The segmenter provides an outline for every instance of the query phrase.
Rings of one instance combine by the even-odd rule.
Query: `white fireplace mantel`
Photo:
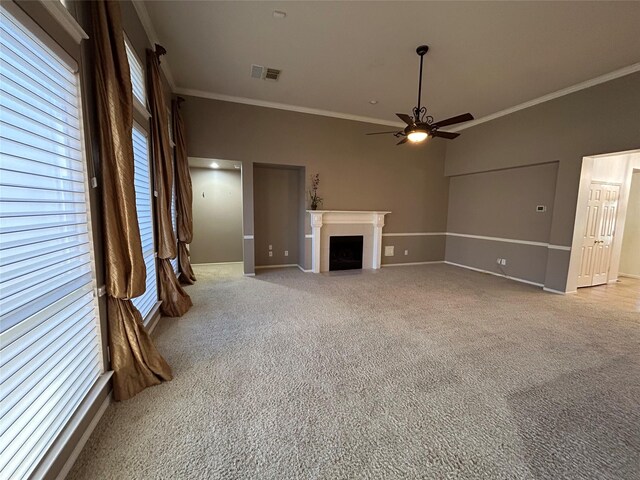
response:
[[[385,215],[391,213],[390,211],[350,211],[328,210],[306,210],[310,215],[310,222],[312,230],[312,272],[317,273],[328,270],[328,244],[330,235],[353,234],[360,234],[364,235],[363,268],[379,269],[381,264],[382,229],[384,225]],[[329,227],[332,231],[323,230],[322,226]]]

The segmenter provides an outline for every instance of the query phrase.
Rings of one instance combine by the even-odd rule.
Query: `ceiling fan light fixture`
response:
[[[408,140],[414,143],[419,143],[427,139],[428,138],[428,134],[426,131],[422,130],[415,130],[407,134],[407,136]]]
[[[422,45],[415,49],[420,58],[417,105],[411,111],[411,115],[403,113],[396,113],[396,116],[402,120],[407,126],[402,130],[394,132],[377,132],[367,133],[367,135],[392,134],[397,138],[402,138],[396,145],[402,145],[409,141],[417,144],[425,141],[430,137],[438,137],[451,140],[456,138],[461,134],[452,132],[443,131],[439,128],[466,122],[474,119],[473,115],[466,113],[435,122],[432,116],[427,113],[427,108],[421,104],[423,65],[424,56],[429,50],[428,45]],[[374,99],[369,102],[374,105]]]

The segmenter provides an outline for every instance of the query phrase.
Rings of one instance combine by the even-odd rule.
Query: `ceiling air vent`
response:
[[[251,67],[251,77],[253,78],[260,79],[263,77],[264,67],[259,65],[252,64]]]
[[[281,70],[270,68],[266,68],[266,73],[264,78],[267,80],[271,80],[276,81],[278,80],[281,73]]]

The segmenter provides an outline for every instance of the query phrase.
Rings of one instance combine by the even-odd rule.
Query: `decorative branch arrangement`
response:
[[[323,199],[317,195],[317,191],[319,186],[319,174],[317,173],[312,176],[312,187],[309,191],[310,198],[311,204],[310,203],[311,210],[317,210],[318,206],[322,203]]]

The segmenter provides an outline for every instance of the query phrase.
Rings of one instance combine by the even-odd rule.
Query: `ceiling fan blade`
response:
[[[413,125],[413,119],[409,115],[400,113],[396,113],[396,115],[408,125]]]
[[[431,125],[438,127],[442,127],[451,125],[468,121],[475,119],[470,113],[466,113],[436,122]]]
[[[441,137],[447,139],[454,139],[456,138],[461,134],[457,133],[440,131],[436,131],[431,134],[434,137]]]
[[[399,145],[406,143],[409,140],[407,139],[409,138],[405,137],[399,141],[396,145],[396,146]]]
[[[377,132],[367,133],[364,135],[372,135],[389,134],[395,134],[399,132],[393,131],[386,131],[384,132]]]

